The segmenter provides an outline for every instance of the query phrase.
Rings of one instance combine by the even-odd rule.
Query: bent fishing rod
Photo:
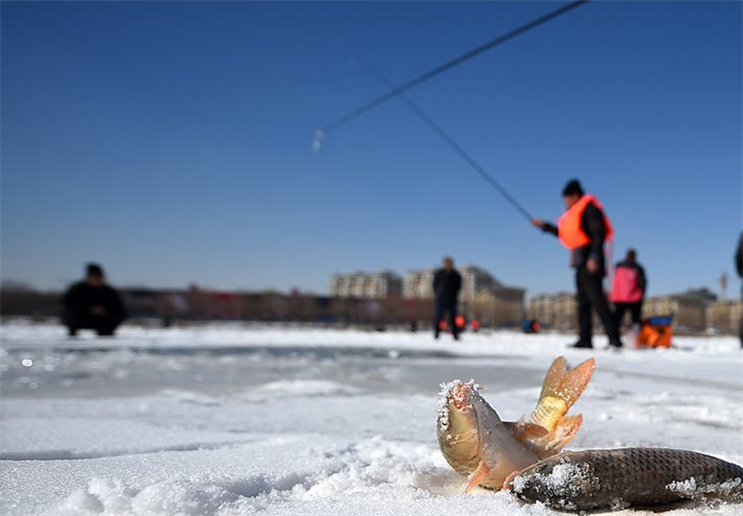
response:
[[[563,15],[593,0],[578,0],[563,6],[504,34],[497,37],[415,77],[402,85],[390,88],[388,92],[377,97],[318,129],[315,134],[315,148],[319,148],[319,141],[328,133],[366,112],[443,73],[471,59],[558,17]]]
[[[533,219],[530,213],[473,157],[460,145],[438,124],[404,93],[397,93],[396,96],[433,132],[442,140],[461,158],[487,183],[495,190],[530,223]],[[364,62],[364,66],[384,85],[392,91],[394,84],[390,81],[379,70],[368,63]]]

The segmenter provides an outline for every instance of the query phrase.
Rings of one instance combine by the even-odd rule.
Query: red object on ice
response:
[[[470,324],[472,329],[476,331],[477,330],[479,329],[479,321],[475,319],[473,319]]]
[[[465,327],[466,321],[464,317],[464,316],[460,316],[462,315],[456,317],[455,322],[456,326],[461,329]]]

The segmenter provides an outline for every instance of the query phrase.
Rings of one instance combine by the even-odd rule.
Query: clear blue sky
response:
[[[59,288],[80,275],[83,262],[100,260],[114,284],[182,287],[191,282],[219,288],[326,290],[332,272],[387,268],[399,271],[436,265],[444,254],[487,268],[506,283],[528,287],[529,295],[573,288],[567,253],[554,239],[533,229],[396,100],[330,134],[318,154],[310,150],[314,130],[385,89],[353,60],[358,56],[372,62],[398,83],[560,5],[553,2],[394,3],[321,2],[289,3],[2,2],[2,279],[28,282],[42,288]],[[602,200],[617,229],[615,255],[634,245],[647,269],[653,294],[709,285],[725,270],[733,277],[732,254],[742,223],[741,2],[598,2],[583,7],[412,90],[410,95],[480,160],[534,215],[554,220],[562,211],[560,191],[567,178],[577,177]]]

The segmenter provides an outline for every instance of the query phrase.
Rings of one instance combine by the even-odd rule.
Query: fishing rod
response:
[[[485,168],[460,145],[439,125],[432,119],[416,104],[407,96],[403,93],[399,93],[395,95],[433,132],[438,136],[458,155],[484,180],[493,188],[530,223],[533,218],[523,205],[518,202]],[[364,66],[384,85],[392,90],[394,88],[394,84],[376,68],[364,61]]]
[[[377,97],[318,129],[315,134],[314,148],[319,150],[320,142],[327,133],[341,126],[364,113],[413,88],[497,46],[510,40],[587,3],[592,0],[578,0],[565,5],[515,29],[458,56],[418,76],[399,86],[394,86],[386,93]]]

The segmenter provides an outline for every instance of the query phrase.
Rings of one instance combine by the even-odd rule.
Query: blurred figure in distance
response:
[[[633,249],[629,249],[624,260],[616,264],[611,293],[611,300],[614,304],[617,329],[621,329],[622,322],[625,312],[630,311],[632,323],[636,330],[641,324],[642,305],[647,287],[646,275],[644,269],[637,261],[637,252]]]
[[[457,270],[453,268],[453,259],[450,257],[445,257],[443,261],[443,268],[437,270],[434,275],[433,286],[435,301],[435,310],[434,333],[435,338],[438,338],[440,330],[440,323],[444,320],[445,314],[448,315],[448,322],[447,327],[451,329],[454,339],[458,341],[459,335],[459,329],[456,324],[458,296],[461,288],[461,276]]]
[[[100,336],[112,336],[116,329],[127,317],[127,310],[117,291],[106,283],[104,271],[100,265],[92,263],[87,265],[85,279],[71,286],[64,295],[62,299],[63,307],[62,322],[68,329],[70,336],[75,336],[80,329],[92,329]]]

